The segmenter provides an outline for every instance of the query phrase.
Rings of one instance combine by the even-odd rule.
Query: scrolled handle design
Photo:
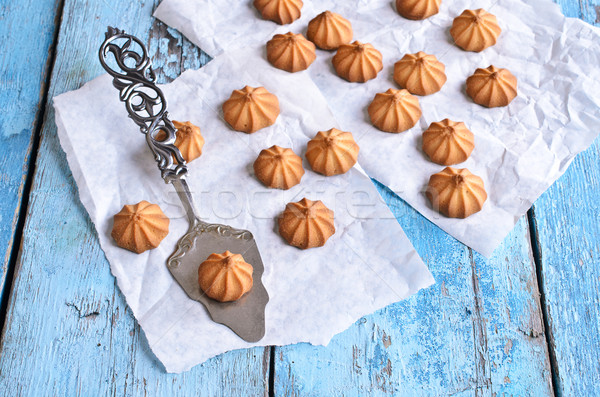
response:
[[[152,64],[145,46],[137,37],[130,35],[119,29],[108,27],[105,40],[102,44],[99,51],[100,62],[104,68],[113,78],[113,85],[120,91],[120,100],[124,102],[130,118],[140,127],[141,132],[145,134],[147,143],[154,155],[163,178],[167,183],[175,179],[179,179],[186,175],[187,169],[186,163],[179,150],[174,144],[176,138],[175,134],[176,130],[168,115],[167,108],[167,102],[162,91],[156,86],[155,81],[156,76],[151,68]],[[118,68],[113,69],[107,62],[111,54]]]

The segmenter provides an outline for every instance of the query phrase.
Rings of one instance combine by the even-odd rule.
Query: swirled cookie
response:
[[[169,220],[162,211],[158,205],[150,203],[146,201],[142,201],[134,205],[125,205],[120,212],[115,215],[113,227],[111,235],[118,246],[139,254],[147,250],[156,248],[167,235],[169,230]]]
[[[494,66],[490,66],[485,69],[480,68],[476,69],[475,73],[467,79],[466,86],[467,94],[472,98],[475,103],[489,108],[507,106],[517,95],[517,79],[511,72],[506,69],[498,68]]]
[[[439,91],[445,83],[447,79],[445,72],[445,66],[434,55],[430,55],[420,51],[415,54],[407,54],[399,61],[394,64],[394,81],[401,87],[407,89],[410,93],[423,96],[432,94]]]
[[[174,144],[180,151],[185,161],[190,162],[201,156],[203,147],[205,142],[199,127],[189,122],[183,122],[173,121],[173,124],[176,129],[176,139]]]
[[[262,150],[253,165],[254,170],[257,177],[262,183],[268,187],[282,189],[286,190],[298,184],[305,172],[302,166],[302,159],[289,148],[282,148],[275,145],[267,149]]]
[[[234,301],[239,299],[253,287],[253,266],[245,261],[241,254],[234,254],[226,250],[223,254],[212,253],[205,261],[200,264],[198,271],[198,277],[199,285],[203,292],[209,297],[220,302],[227,302]]]
[[[419,104],[418,98],[411,94],[405,89],[398,90],[394,89],[389,89],[384,93],[377,93],[369,106],[368,111],[372,124],[379,129],[386,132],[398,133],[409,129],[416,125],[422,114]]]
[[[353,30],[350,22],[339,14],[329,11],[325,11],[317,16],[309,22],[307,32],[307,38],[311,41],[318,47],[324,50],[333,50],[338,48],[343,44],[347,44],[351,42],[353,35]]]
[[[334,218],[333,210],[328,209],[320,200],[312,201],[304,198],[298,202],[288,203],[284,211],[278,221],[280,235],[291,245],[303,249],[323,246],[330,237],[335,233]]]
[[[234,90],[229,98],[222,106],[225,120],[234,130],[251,133],[274,124],[279,114],[279,103],[277,97],[262,87],[255,88],[246,86],[241,90]]]
[[[307,69],[316,58],[315,45],[301,34],[294,34],[290,32],[285,34],[276,34],[267,44],[267,59],[272,65],[280,69],[290,72],[295,72]]]
[[[270,20],[282,25],[290,23],[297,19],[301,16],[301,9],[303,5],[302,0],[254,0],[254,6],[262,15],[263,19]]]
[[[497,39],[501,32],[501,29],[495,16],[482,9],[475,10],[466,10],[459,16],[454,19],[450,32],[456,44],[463,49],[467,51],[480,52],[487,48],[496,44]]]
[[[429,182],[426,194],[434,209],[449,217],[456,218],[465,218],[481,210],[487,198],[487,194],[484,188],[483,180],[479,177],[473,174],[467,169],[457,169],[447,166],[444,170],[431,176]]]
[[[362,83],[374,78],[383,68],[381,53],[370,44],[366,43],[364,44],[356,41],[351,44],[342,44],[338,49],[332,60],[332,62],[337,74],[342,78],[351,82],[358,82]]]
[[[474,134],[467,128],[463,122],[455,122],[448,119],[445,119],[440,122],[433,122],[423,134],[423,140],[422,149],[433,162],[442,165],[451,165],[464,162],[470,155],[474,147]]]
[[[313,171],[328,176],[343,174],[353,167],[357,160],[359,151],[359,147],[354,140],[351,133],[333,128],[327,131],[321,131],[312,139],[307,143],[306,157]]]
[[[413,20],[422,20],[438,13],[441,2],[441,0],[396,0],[396,8],[398,13],[405,18]]]

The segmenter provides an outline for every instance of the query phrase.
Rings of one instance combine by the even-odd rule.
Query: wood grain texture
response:
[[[540,277],[543,283],[544,300],[548,321],[548,334],[555,367],[555,379],[557,395],[570,396],[600,396],[600,200],[600,162],[600,142],[598,138],[588,150],[577,156],[565,174],[545,193],[535,203],[533,212],[537,235],[537,247],[539,251]],[[587,22],[600,26],[600,0],[569,1],[561,0],[560,4],[565,15],[583,19]],[[600,129],[600,125],[594,127]]]
[[[561,395],[600,395],[600,202],[600,170],[597,163],[600,153],[600,143],[597,139],[593,146],[575,159],[566,173],[535,203],[534,210],[541,264],[540,269],[549,328],[549,336],[556,363],[557,388]]]
[[[0,361],[0,395],[79,395],[94,396],[115,395],[138,396],[208,395],[213,396],[264,395],[268,382],[269,348],[258,348],[231,352],[215,358],[182,375],[167,374],[151,352],[141,331],[116,286],[92,225],[79,199],[62,150],[57,139],[52,107],[48,106],[37,163],[28,217],[23,234],[23,242],[8,311]],[[182,67],[199,66],[203,59],[195,49],[174,33],[160,32],[161,41],[156,39],[157,31],[164,28],[153,24],[151,14],[158,1],[134,2],[87,2],[85,6],[76,0],[68,0],[65,4],[49,97],[75,89],[102,72],[96,55],[107,25],[119,26],[153,43],[152,50],[155,57],[163,62],[160,75],[164,81],[179,74]]]
[[[0,53],[0,108],[2,112],[0,119],[0,192],[0,291],[2,291],[11,254],[24,185],[29,166],[29,162],[36,126],[41,113],[42,98],[47,88],[46,84],[50,63],[49,55],[55,32],[59,0],[24,0],[18,2],[0,1],[0,39],[2,46]]]
[[[549,367],[534,266],[529,245],[527,224],[524,218],[489,261],[465,247],[421,216],[385,188],[378,186],[410,239],[436,278],[435,285],[407,300],[390,306],[360,320],[348,330],[335,337],[328,347],[316,347],[306,344],[275,348],[275,394],[279,396],[311,396],[330,395],[357,396],[366,394],[423,396],[452,395],[464,396],[481,395],[548,395],[552,393]]]

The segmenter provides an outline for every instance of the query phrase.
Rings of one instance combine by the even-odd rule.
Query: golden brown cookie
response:
[[[467,128],[463,122],[455,122],[448,119],[445,119],[440,122],[433,122],[423,134],[423,140],[422,149],[433,162],[442,165],[452,165],[464,162],[470,155],[474,147],[474,134]]]
[[[382,131],[396,133],[405,131],[413,127],[421,117],[422,113],[419,103],[418,98],[411,94],[405,89],[398,90],[394,89],[389,89],[384,93],[377,93],[368,108],[369,115],[373,125]]]
[[[113,227],[111,235],[117,244],[119,246],[139,254],[147,250],[156,248],[167,235],[169,230],[169,220],[162,211],[158,205],[150,203],[146,201],[142,201],[134,205],[125,205],[120,212],[115,215]]]
[[[498,68],[494,66],[490,66],[486,69],[478,68],[473,75],[468,78],[466,84],[466,89],[467,93],[473,100],[476,103],[489,108],[507,106],[517,95],[517,79],[511,72],[506,69]]]
[[[327,176],[342,174],[348,171],[356,163],[359,151],[359,147],[354,140],[351,133],[333,128],[327,131],[319,131],[316,136],[308,142],[307,146],[306,157],[311,167],[314,171]]]
[[[283,148],[275,145],[267,149],[262,150],[253,165],[254,170],[257,177],[266,187],[282,189],[286,190],[298,184],[305,172],[302,166],[302,159],[289,148]]]
[[[205,294],[209,297],[220,302],[226,302],[235,301],[239,299],[253,287],[253,266],[245,261],[241,254],[234,254],[226,250],[223,254],[212,253],[205,261],[200,264],[198,271],[198,279],[200,287]]]
[[[174,144],[180,151],[185,161],[190,162],[201,156],[203,146],[205,142],[199,127],[189,122],[183,122],[173,121],[173,124],[176,129],[176,139]]]
[[[287,204],[286,208],[278,220],[280,235],[291,245],[303,249],[323,246],[330,237],[335,233],[334,218],[334,213],[329,209],[319,200],[313,201],[304,198],[300,201]]]
[[[254,0],[254,5],[261,14],[263,19],[270,20],[282,25],[291,23],[300,17],[303,4],[302,0]]]
[[[394,81],[401,87],[407,89],[410,93],[423,96],[432,94],[439,91],[445,83],[447,79],[445,72],[445,66],[434,55],[430,55],[420,51],[415,54],[407,54],[399,61],[394,64]]]
[[[405,18],[413,20],[422,20],[438,13],[441,2],[441,0],[396,0],[396,8],[398,13]]]
[[[316,59],[315,46],[312,42],[308,41],[302,34],[294,34],[290,32],[285,34],[276,34],[267,44],[267,59],[272,65],[280,69],[290,72],[295,72],[307,69],[312,63]]]
[[[317,16],[309,22],[307,32],[307,38],[311,41],[318,47],[324,50],[333,50],[338,48],[343,44],[347,44],[351,42],[353,35],[351,23],[340,15],[329,11],[325,11]]]
[[[383,67],[381,53],[370,44],[366,43],[364,44],[356,41],[351,44],[343,44],[338,49],[332,60],[333,65],[338,75],[342,78],[351,82],[365,82],[376,77]]]
[[[222,106],[225,120],[234,130],[251,133],[274,124],[280,112],[278,98],[263,87],[255,88],[246,86],[241,90],[234,90],[229,98]]]
[[[501,29],[495,16],[482,9],[475,10],[466,10],[459,16],[454,19],[450,32],[456,44],[463,49],[467,51],[480,52],[487,48],[496,44],[497,39],[501,32]]]
[[[465,218],[481,210],[487,197],[483,181],[481,178],[473,174],[467,169],[457,169],[447,166],[444,170],[431,176],[429,182],[426,194],[432,205],[433,209],[449,217],[456,218]]]

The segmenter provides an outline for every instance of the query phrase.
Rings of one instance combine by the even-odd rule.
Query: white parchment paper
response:
[[[219,1],[218,6],[210,0],[163,0],[154,15],[180,31],[211,56],[251,44],[265,44],[275,33],[294,32],[305,33],[308,21],[325,9],[338,12],[352,22],[355,40],[371,43],[383,53],[384,68],[377,78],[364,84],[346,82],[337,76],[331,65],[332,53],[318,50],[317,59],[307,72],[322,91],[342,129],[353,132],[361,150],[359,161],[368,174],[388,186],[422,214],[453,236],[486,256],[490,255],[537,198],[565,171],[575,155],[589,146],[600,131],[600,30],[575,19],[565,18],[556,5],[547,0],[518,1],[514,0],[455,0],[442,2],[440,13],[424,21],[409,21],[397,15],[391,0],[305,0],[301,18],[290,25],[281,26],[269,21],[262,20],[250,1]],[[464,220],[448,219],[432,210],[424,194],[429,176],[445,168],[429,161],[421,150],[421,132],[432,123],[447,118],[465,123],[475,135],[475,150],[466,162],[455,167],[468,169],[483,178],[489,198],[482,211]],[[447,82],[440,92],[419,99],[424,115],[414,128],[402,134],[383,133],[371,126],[366,109],[376,93],[397,87],[392,78],[394,63],[405,54],[419,51],[435,54],[446,66]],[[509,69],[518,79],[518,96],[508,107],[489,109],[474,104],[465,92],[465,80],[477,68],[492,65]],[[464,10],[484,8],[496,15],[503,30],[498,44],[479,53],[465,52],[453,44],[449,31],[453,18]]]
[[[172,278],[165,265],[179,238],[186,232],[188,224],[173,187],[164,183],[144,138],[126,112],[108,75],[101,76],[80,89],[54,98],[59,137],[78,186],[81,199],[97,229],[100,241],[119,286],[146,335],[151,348],[169,372],[180,372],[225,351],[257,345],[281,345],[302,342],[326,345],[333,335],[344,330],[360,317],[411,295],[434,282],[432,277],[368,177],[357,166],[344,175],[326,178],[315,173],[305,164],[306,172],[300,184],[286,191],[267,189],[254,177],[252,165],[260,151],[275,144],[292,149],[303,156],[307,141],[319,131],[334,127],[336,123],[318,89],[306,74],[289,75],[282,71],[273,71],[256,48],[222,55],[200,70],[186,72],[173,82],[162,87],[167,98],[172,120],[190,120],[199,125],[206,140],[202,156],[190,164],[188,181],[202,219],[250,230],[254,234],[265,265],[263,281],[271,297],[266,309],[266,336],[257,344],[248,344],[224,326],[212,322],[201,304],[190,299]],[[117,247],[111,237],[112,217],[125,204],[136,203],[143,199],[159,204],[171,220],[169,235],[157,249],[137,255]],[[304,197],[321,200],[334,211],[336,231],[324,247],[303,251],[287,245],[277,232],[275,219],[290,201],[298,201]],[[281,113],[275,125],[250,135],[231,130],[222,119],[221,105],[233,91],[245,85],[264,86],[279,97]]]

